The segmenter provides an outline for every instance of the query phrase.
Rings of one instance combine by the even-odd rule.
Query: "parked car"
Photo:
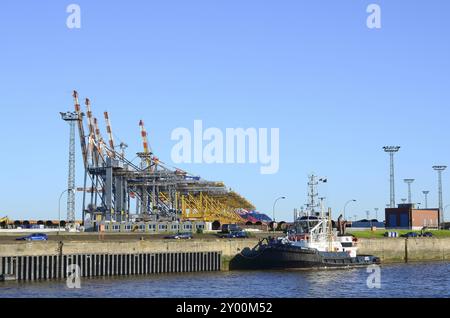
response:
[[[33,234],[23,237],[18,238],[15,240],[20,241],[48,241],[48,235],[41,233],[33,233]]]
[[[241,232],[232,233],[234,234],[234,238],[247,238],[249,237],[248,233],[244,231],[239,231]]]
[[[180,240],[184,239],[185,240],[189,240],[193,239],[193,237],[192,233],[178,233],[178,234],[167,236],[166,235],[165,239],[173,239]]]
[[[414,232],[409,232],[400,236],[403,237],[407,238],[411,237],[414,238],[419,236],[418,233]]]
[[[223,238],[227,238],[231,239],[236,238],[247,238],[249,237],[247,232],[243,231],[234,231],[227,234],[222,235],[219,237]]]
[[[221,233],[225,234],[229,233],[242,231],[242,229],[236,224],[225,224],[222,226],[222,230]]]

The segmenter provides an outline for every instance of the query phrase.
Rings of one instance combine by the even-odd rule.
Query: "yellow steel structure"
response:
[[[237,209],[255,210],[255,206],[246,199],[237,193],[232,191],[231,191],[226,194],[220,195],[214,195],[213,198],[228,206],[232,208]]]
[[[254,209],[251,203],[236,193],[232,192],[221,195],[208,194],[205,192],[201,192],[197,195],[191,194],[181,195],[176,192],[175,203],[177,210],[181,209],[183,220],[213,222],[218,221],[222,224],[246,223],[244,219],[236,213],[236,210],[241,209]],[[171,202],[168,193],[161,192],[159,195],[159,200],[167,204]]]
[[[12,222],[7,216],[6,217],[0,218],[0,226],[3,226],[7,228],[9,224],[13,223]]]
[[[190,194],[181,196],[181,204],[182,216],[184,220],[200,220],[208,222],[214,222],[218,221],[222,224],[235,223],[242,223],[246,222],[235,212],[235,208],[231,207],[208,195],[202,192],[199,193],[201,194],[195,195]]]

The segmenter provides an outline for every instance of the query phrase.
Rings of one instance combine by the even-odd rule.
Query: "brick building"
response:
[[[397,208],[386,208],[385,212],[386,228],[405,229],[419,230],[424,227],[431,228],[439,228],[439,209],[416,209],[414,204],[399,204]]]

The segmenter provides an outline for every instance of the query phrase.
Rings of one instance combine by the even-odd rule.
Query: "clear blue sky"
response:
[[[58,195],[66,188],[68,127],[60,118],[59,111],[73,110],[71,91],[76,88],[82,97],[90,97],[98,118],[106,108],[110,113],[115,134],[130,145],[129,152],[141,151],[138,121],[144,118],[151,138],[150,142],[161,159],[170,163],[171,133],[175,127],[192,127],[194,119],[202,119],[206,127],[254,127],[281,128],[280,172],[275,175],[260,175],[258,165],[181,165],[185,169],[209,179],[220,180],[250,199],[263,212],[271,214],[273,200],[279,195],[286,195],[289,199],[278,204],[278,214],[285,219],[292,218],[292,209],[305,203],[307,175],[312,172],[328,177],[330,183],[321,191],[337,214],[347,200],[354,198],[359,202],[348,207],[347,214],[365,216],[365,210],[382,209],[389,200],[388,156],[380,149],[385,145],[401,145],[402,149],[396,158],[397,201],[407,196],[403,178],[414,178],[413,201],[423,202],[421,190],[430,190],[430,205],[437,205],[437,179],[432,164],[450,164],[450,148],[448,135],[450,88],[450,1],[414,1],[259,0],[97,1],[1,1],[0,8],[0,168],[0,214],[16,218],[57,218]],[[366,6],[371,3],[380,4],[382,11],[382,29],[373,31],[366,27]],[[72,31],[66,27],[66,6],[74,2],[81,6],[82,29]],[[444,203],[450,203],[450,176],[444,174]],[[82,184],[81,161],[78,161],[77,185]]]

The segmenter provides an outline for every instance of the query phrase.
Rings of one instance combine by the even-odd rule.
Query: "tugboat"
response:
[[[345,235],[345,231],[339,225],[339,232],[332,227],[331,208],[325,213],[323,207],[323,197],[320,204],[321,212],[314,212],[318,206],[315,201],[317,194],[315,189],[318,182],[315,176],[311,176],[308,185],[310,186],[308,211],[296,217],[294,224],[285,237],[273,238],[269,237],[263,240],[253,249],[245,250],[233,260],[230,266],[242,269],[291,269],[314,268],[339,268],[365,266],[380,263],[380,258],[370,255],[357,255],[357,241],[353,236]]]

